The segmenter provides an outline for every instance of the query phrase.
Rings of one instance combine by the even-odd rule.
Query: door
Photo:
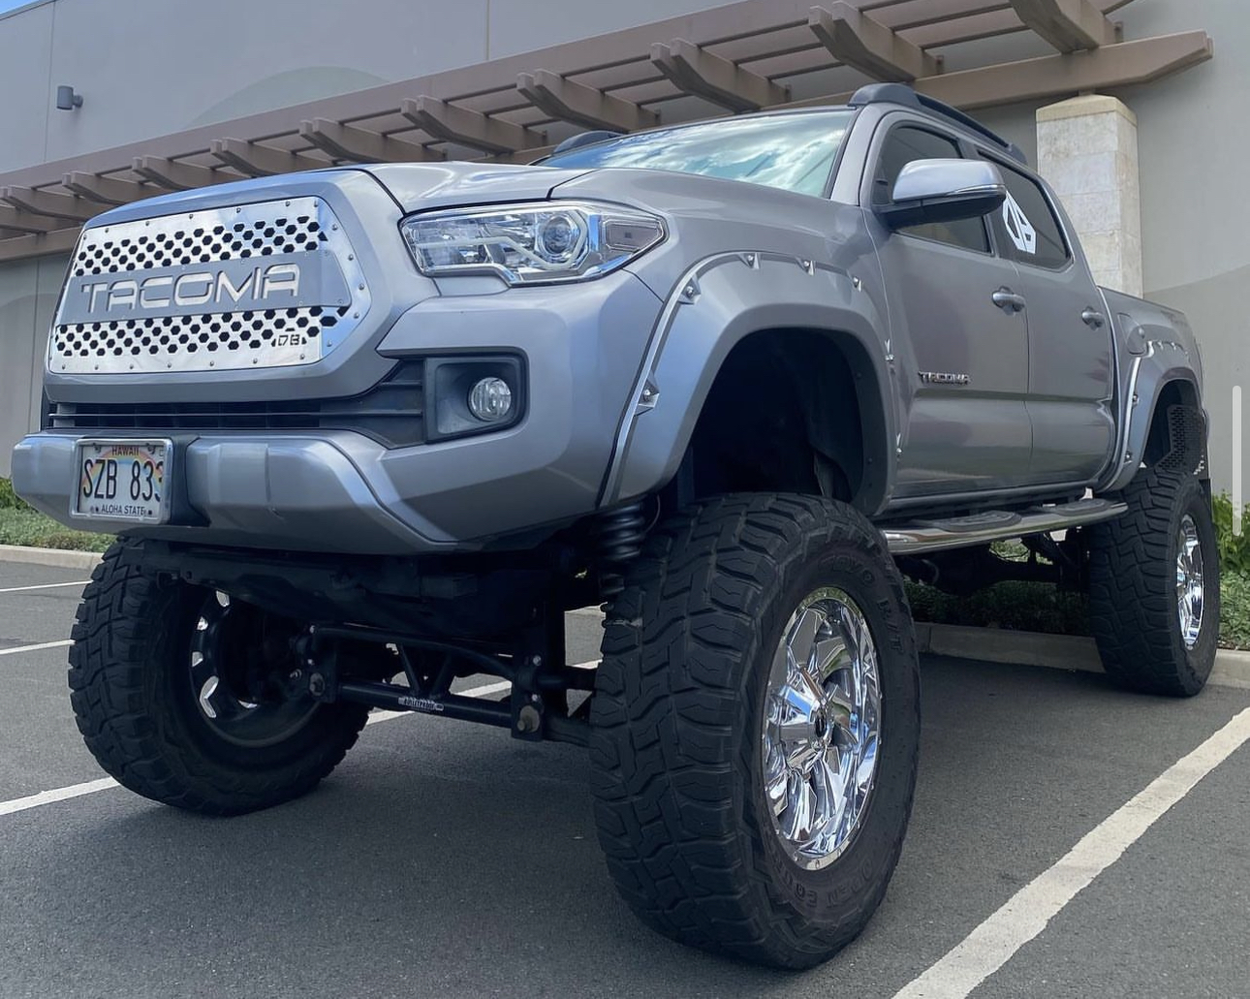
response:
[[[1025,401],[1028,384],[1027,324],[1016,299],[1018,274],[1015,264],[994,254],[985,219],[915,227],[892,232],[870,215],[885,280],[897,384],[904,405],[895,497],[902,498],[1012,487],[1026,483],[1031,447],[1031,432]],[[953,137],[914,123],[895,124],[877,144],[871,183],[873,204],[887,203],[902,167],[914,160],[964,158],[968,148]]]
[[[1078,252],[1074,252],[1050,195],[1037,180],[1007,163],[996,160],[1010,194],[1001,212],[994,215],[995,236],[1002,252],[1014,261],[1019,271],[1019,292],[1025,297],[1030,359],[1027,405],[1033,428],[1033,454],[1030,478],[1033,483],[1074,483],[1091,481],[1103,469],[1114,443],[1112,331],[1102,298]]]

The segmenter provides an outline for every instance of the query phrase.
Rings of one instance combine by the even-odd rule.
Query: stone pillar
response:
[[[1038,171],[1056,190],[1078,233],[1097,283],[1112,289],[1139,296],[1143,295],[1140,190],[1136,115],[1124,104],[1112,96],[1088,95],[1040,108],[1037,112]]]

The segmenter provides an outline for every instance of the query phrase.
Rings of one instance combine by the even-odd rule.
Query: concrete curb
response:
[[[997,629],[964,627],[916,623],[918,647],[922,653],[990,662],[1102,673],[1102,667],[1093,638],[1050,635]],[[1220,649],[1209,684],[1250,690],[1250,653]]]
[[[98,564],[101,558],[101,553],[84,552],[11,545],[0,545],[0,561],[41,565],[55,567],[91,570]]]

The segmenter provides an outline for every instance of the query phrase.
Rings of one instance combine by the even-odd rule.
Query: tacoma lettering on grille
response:
[[[79,240],[50,339],[48,361],[51,371],[71,373],[111,373],[242,369],[315,363],[329,353],[357,326],[369,307],[369,290],[351,245],[330,207],[319,198],[306,197],[221,209],[205,210],[88,228]]]

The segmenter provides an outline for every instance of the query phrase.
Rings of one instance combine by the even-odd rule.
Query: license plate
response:
[[[89,518],[142,523],[162,523],[168,519],[168,490],[172,445],[170,441],[124,440],[82,440],[76,446],[77,487],[70,511],[72,515]]]

